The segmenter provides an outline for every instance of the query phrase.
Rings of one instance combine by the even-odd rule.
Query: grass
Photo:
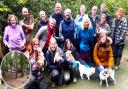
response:
[[[80,78],[76,84],[70,83],[72,84],[64,85],[59,87],[53,88],[49,88],[52,89],[104,89],[102,88],[106,89],[128,89],[127,86],[128,88],[128,62],[126,62],[126,59],[128,59],[128,42],[125,46],[123,53],[123,56],[121,62],[120,69],[115,71],[115,76],[117,83],[116,85],[110,84],[109,88],[106,87],[105,85],[101,86],[99,84],[100,81],[97,79],[92,79],[89,81],[86,79],[82,80]],[[4,89],[2,85],[0,85],[0,89]]]

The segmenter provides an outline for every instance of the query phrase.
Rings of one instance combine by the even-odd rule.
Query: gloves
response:
[[[102,71],[104,68],[101,64],[98,68],[99,71]]]

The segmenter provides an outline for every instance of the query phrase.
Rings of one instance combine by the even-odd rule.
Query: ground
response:
[[[106,87],[105,85],[101,86],[99,84],[100,81],[97,79],[91,79],[90,81],[86,79],[82,80],[80,78],[76,84],[72,84],[64,85],[59,87],[53,88],[49,88],[52,89],[104,89],[102,88],[106,89],[128,89],[128,61],[126,61],[128,58],[128,42],[125,46],[123,53],[123,55],[120,67],[119,69],[115,71],[115,76],[117,83],[116,85],[110,84],[109,88]],[[0,87],[0,89],[4,89],[2,84]]]

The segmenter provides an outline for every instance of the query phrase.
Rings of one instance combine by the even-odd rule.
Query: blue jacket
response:
[[[57,51],[59,51],[63,53],[61,49],[59,48],[58,47],[56,51],[51,51],[49,48],[46,54],[46,58],[47,64],[48,69],[52,71],[54,69],[58,69],[56,70],[61,71],[62,65],[64,61],[64,59],[62,55],[63,61],[60,62],[62,63],[54,62],[54,58]]]
[[[78,34],[78,38],[80,50],[82,52],[88,52],[93,48],[94,42],[93,43],[94,37],[94,32],[92,28],[87,29],[89,28],[83,30],[79,30]]]

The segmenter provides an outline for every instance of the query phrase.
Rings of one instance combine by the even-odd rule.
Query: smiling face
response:
[[[84,28],[88,28],[89,26],[89,20],[87,18],[86,21],[85,19],[83,23],[84,27]]]
[[[11,26],[15,26],[16,24],[16,18],[15,17],[11,17],[9,21]]]
[[[121,19],[125,14],[125,12],[123,8],[119,8],[119,9],[116,13],[118,19]]]
[[[69,9],[67,9],[64,11],[64,15],[66,19],[69,19],[71,16],[71,10]]]
[[[101,16],[101,23],[104,23],[106,20],[106,16],[107,15],[103,14]]]
[[[54,19],[50,19],[50,22],[49,22],[51,30],[53,28],[55,28],[56,24],[56,20]]]
[[[54,51],[55,51],[57,47],[56,43],[52,42],[50,46],[51,50]]]
[[[36,38],[35,37],[32,41],[32,46],[34,50],[37,50],[39,47],[39,40]]]
[[[46,19],[46,15],[44,11],[41,11],[39,14],[41,20],[45,20]]]
[[[83,15],[85,14],[86,10],[85,6],[83,5],[81,5],[80,8],[80,14]]]
[[[66,47],[69,51],[71,49],[72,45],[70,41],[68,40],[66,44]]]
[[[61,14],[62,8],[61,9],[61,4],[59,3],[58,2],[55,6],[55,10],[56,14]]]
[[[101,43],[105,43],[106,41],[106,35],[102,35],[104,36],[101,36]]]
[[[22,16],[28,16],[29,14],[28,9],[27,8],[23,8],[22,11]]]

